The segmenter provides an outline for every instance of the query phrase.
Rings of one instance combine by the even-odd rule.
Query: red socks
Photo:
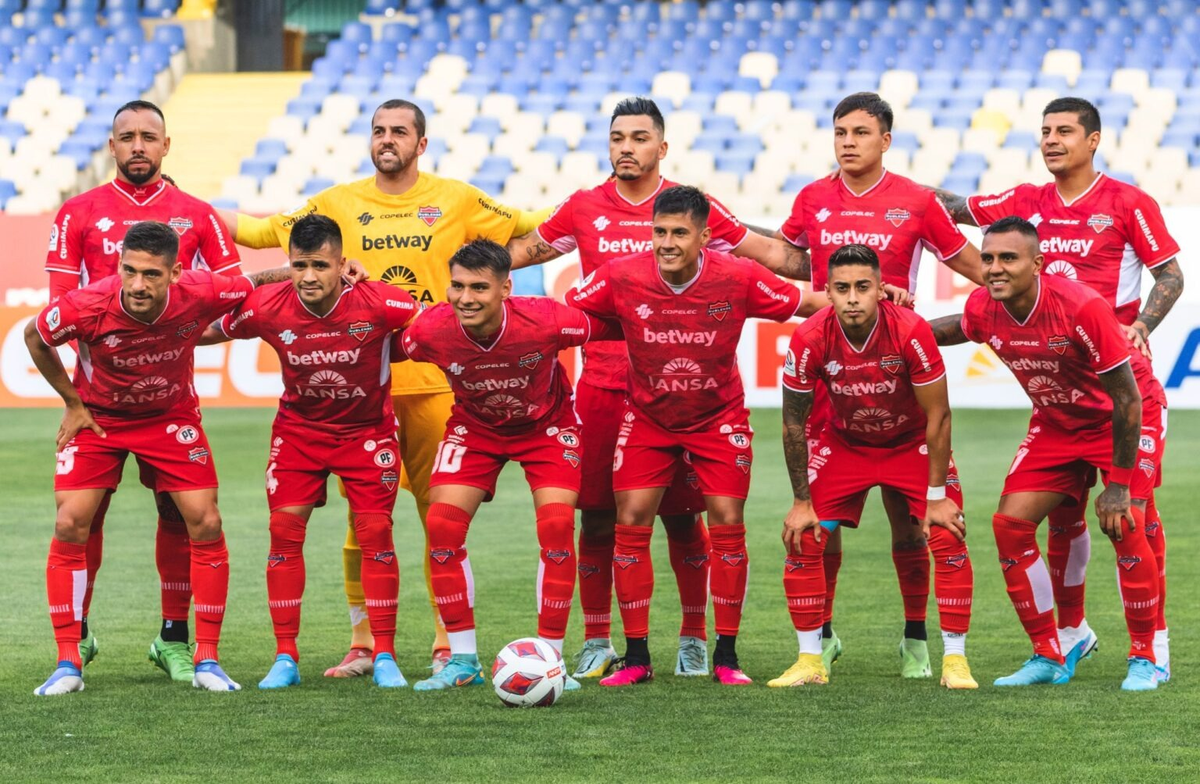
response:
[[[1117,555],[1117,568],[1118,582],[1131,642],[1130,655],[1154,660],[1153,639],[1159,613],[1158,570],[1153,551],[1145,535],[1145,513],[1133,506],[1132,511],[1136,527],[1134,533],[1124,528],[1121,541],[1112,541]]]
[[[299,662],[299,656],[296,640],[299,633],[302,597],[304,592],[306,575],[303,553],[303,546],[306,533],[306,521],[300,516],[282,512],[272,512],[270,516],[270,549],[267,561],[266,578],[269,610],[277,643],[276,655],[285,654]]]
[[[929,590],[930,567],[928,547],[923,545],[919,548],[892,550],[892,557],[899,583],[900,591],[903,602],[905,621],[926,621]]]
[[[1047,556],[1060,628],[1079,626],[1084,621],[1085,587],[1086,571],[1091,552],[1091,542],[1085,517],[1087,505],[1087,494],[1079,504],[1065,503],[1054,509],[1048,517],[1049,529]]]
[[[961,542],[948,530],[939,526],[932,526],[928,541],[928,547],[934,561],[934,590],[939,613],[939,624],[942,632],[965,634],[969,631],[973,591],[973,569],[965,542]]]
[[[650,550],[650,544],[653,532],[653,526],[631,526],[618,524],[615,528],[615,543],[612,567],[619,607],[626,638],[646,638],[649,633],[649,613],[654,584],[654,576]]]
[[[1042,559],[1036,537],[1037,523],[997,514],[993,518],[993,531],[1008,593],[1020,620],[1032,642],[1035,653],[1059,663],[1064,661],[1060,647],[1054,618],[1053,593],[1049,573]]]
[[[190,540],[190,581],[193,587],[195,599],[195,646],[194,660],[197,664],[205,660],[218,660],[217,650],[228,593],[229,577],[228,552],[223,534],[214,539],[206,541]]]
[[[842,563],[843,554],[840,550],[836,552],[825,552],[823,556],[823,568],[825,583],[825,597],[823,613],[823,623],[831,623],[838,576]],[[829,531],[823,537],[829,535]]]
[[[574,592],[576,563],[574,548],[574,508],[566,504],[545,504],[536,510],[537,534],[540,548],[540,560],[537,583],[538,611],[538,636],[546,639],[561,640],[565,637]]]
[[[579,594],[585,624],[584,639],[608,639],[611,635],[611,612],[613,585],[613,561],[615,542],[615,535],[596,537],[589,536],[581,531],[579,538],[578,561]]]
[[[102,563],[104,534],[103,527],[113,493],[109,491],[104,497],[96,511],[91,524],[88,540],[86,544],[87,572],[87,583],[82,605],[82,618],[88,618],[96,575]]]
[[[88,573],[87,546],[51,539],[46,571],[49,611],[57,647],[58,661],[70,662],[77,667],[82,667],[78,646],[80,639],[83,602],[87,586]]]
[[[669,556],[678,587],[682,612],[680,636],[690,636],[706,640],[706,622],[710,569],[710,542],[707,530],[700,515],[696,515],[693,527],[685,532],[667,527]]]
[[[448,632],[468,631],[475,628],[473,612],[474,584],[465,546],[465,541],[471,517],[464,510],[449,504],[435,503],[430,506],[426,519],[429,546],[430,570],[432,588],[440,615]]]
[[[183,521],[164,517],[161,510],[156,535],[155,559],[160,579],[162,614],[164,620],[187,622],[191,608],[192,592],[190,577],[190,541],[186,525]]]
[[[1166,541],[1161,519],[1156,506],[1155,500],[1152,496],[1148,501],[1145,513],[1145,532],[1146,538],[1154,554],[1158,572],[1159,594],[1159,600],[1156,629],[1161,630],[1167,629],[1165,618],[1166,576]]]
[[[820,629],[824,621],[824,610],[826,603],[825,590],[826,582],[823,564],[823,552],[827,541],[828,531],[823,531],[821,541],[817,541],[812,531],[808,529],[803,535],[800,551],[791,553],[785,558],[783,580],[789,611],[796,631],[811,631]]]
[[[399,576],[392,535],[393,522],[390,515],[381,513],[364,513],[354,515],[355,534],[362,553],[361,576],[369,623],[373,639],[373,650],[375,655],[382,653],[395,654],[394,643],[398,600]]]
[[[734,636],[738,634],[746,592],[748,573],[748,555],[745,544],[745,526],[740,523],[711,526],[709,533],[712,551],[712,563],[710,577],[714,609],[715,629],[719,636]]]

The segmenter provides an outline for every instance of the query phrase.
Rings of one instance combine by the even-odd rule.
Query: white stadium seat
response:
[[[1068,85],[1074,86],[1082,69],[1082,57],[1078,51],[1060,49],[1048,50],[1043,59],[1042,66],[1042,73],[1049,75],[1059,75],[1066,78]]]
[[[654,78],[651,90],[653,95],[669,98],[673,103],[676,108],[690,93],[691,86],[690,77],[687,73],[672,71],[665,71],[657,74]]]
[[[578,145],[579,141],[586,131],[586,121],[578,112],[568,111],[557,111],[548,118],[546,128],[546,135],[562,137],[573,148]],[[533,144],[538,140],[534,139]]]
[[[1145,70],[1137,68],[1122,68],[1114,70],[1110,85],[1110,91],[1128,93],[1135,96],[1149,89],[1149,75]]]
[[[778,61],[774,54],[767,52],[748,52],[741,57],[738,70],[739,76],[746,76],[758,79],[765,90],[779,72]]]

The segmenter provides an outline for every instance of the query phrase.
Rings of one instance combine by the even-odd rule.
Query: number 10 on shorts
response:
[[[439,445],[435,463],[435,471],[441,473],[456,473],[461,469],[463,457],[468,449],[465,445],[443,441]]]

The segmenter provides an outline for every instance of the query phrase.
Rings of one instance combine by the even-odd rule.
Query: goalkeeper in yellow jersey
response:
[[[385,102],[373,113],[370,152],[376,175],[329,188],[313,196],[300,209],[262,219],[230,213],[222,214],[240,244],[255,248],[286,247],[292,226],[303,217],[316,212],[334,219],[343,229],[346,256],[360,261],[373,279],[403,288],[424,305],[445,301],[449,280],[448,259],[466,242],[485,238],[503,245],[512,237],[532,231],[548,212],[526,214],[498,203],[472,185],[418,171],[418,158],[426,150],[426,119],[421,109],[409,101],[396,99]],[[399,425],[397,436],[402,465],[401,485],[413,493],[423,527],[429,506],[429,481],[438,446],[454,400],[443,372],[432,364],[408,362],[392,365],[392,393]],[[343,551],[345,585],[352,626],[351,648],[344,660],[324,673],[331,677],[354,677],[372,673],[371,640],[361,580],[361,553],[351,524]],[[449,658],[449,644],[430,589],[435,625],[432,668],[436,674]],[[430,588],[428,559],[424,559],[426,586]]]

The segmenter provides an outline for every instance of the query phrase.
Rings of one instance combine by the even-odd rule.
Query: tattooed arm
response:
[[[1135,463],[1141,431],[1141,415],[1142,401],[1129,361],[1099,376],[1113,404],[1112,418],[1113,442],[1112,468],[1107,486],[1096,500],[1096,511],[1102,528],[1110,537],[1118,540],[1122,538],[1122,517],[1128,522],[1130,532],[1135,530],[1135,522],[1130,508],[1129,477]]]
[[[934,334],[936,342],[940,346],[965,344],[969,340],[962,329],[962,314],[957,314],[950,316],[942,317],[929,322]]]
[[[806,435],[806,425],[812,409],[814,394],[810,392],[796,392],[785,386],[783,390],[783,445],[786,464],[794,495],[794,501],[785,518],[782,538],[787,552],[799,552],[803,533],[809,528],[813,528],[815,538],[819,541],[821,534],[820,523],[813,508],[808,480],[808,447]]]
[[[1182,292],[1184,285],[1182,271],[1176,259],[1172,259],[1151,269],[1155,282],[1148,296],[1142,311],[1135,322],[1130,326],[1125,328],[1127,335],[1140,350],[1144,346],[1150,334],[1170,311]]]
[[[513,260],[513,269],[518,269],[544,263],[562,255],[561,253],[545,242],[536,230],[520,236],[512,238],[506,246]]]
[[[978,226],[967,207],[966,197],[960,196],[952,192],[937,188],[931,188],[944,205],[956,223],[972,226]]]
[[[747,226],[752,230],[732,252],[736,255],[753,259],[777,275],[794,280],[811,280],[811,259],[808,251],[792,244],[779,232],[764,235],[763,230]]]
[[[291,268],[286,266],[249,273],[245,276],[249,278],[256,288],[262,286],[279,282],[291,280]]]

